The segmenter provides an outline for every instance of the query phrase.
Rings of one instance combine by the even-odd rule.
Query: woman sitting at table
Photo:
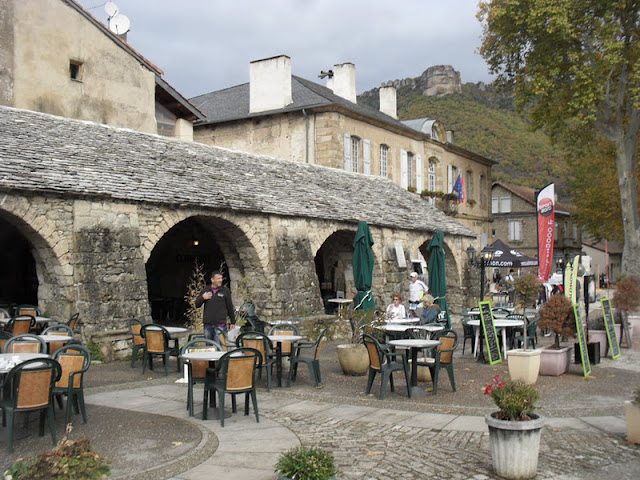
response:
[[[386,310],[386,317],[389,319],[395,319],[406,318],[406,311],[404,305],[400,302],[402,302],[402,298],[400,294],[394,295],[393,299],[393,303],[388,306]]]
[[[421,300],[424,306],[423,312],[420,317],[419,325],[431,324],[436,322],[441,311],[441,308],[437,304],[433,303],[434,299],[431,295],[427,294]]]

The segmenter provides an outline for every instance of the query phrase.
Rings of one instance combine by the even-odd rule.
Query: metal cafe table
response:
[[[494,324],[496,328],[502,329],[503,351],[504,358],[507,358],[507,352],[506,329],[514,327],[520,327],[524,325],[523,320],[504,318],[494,318]],[[476,318],[468,321],[468,325],[476,327],[475,346],[474,353],[477,357],[477,351],[479,343],[480,331],[481,327],[480,324],[481,320]]]
[[[417,373],[418,371],[417,359],[418,351],[427,348],[434,348],[442,343],[438,340],[416,339],[400,339],[389,341],[389,344],[398,347],[410,348],[412,361],[411,372],[411,390],[412,396],[427,396],[426,392],[418,387]]]
[[[295,344],[305,337],[298,335],[268,335],[269,340],[273,343],[276,343],[276,353],[277,375],[277,386],[282,388],[282,343],[287,342],[291,342],[292,346],[292,353],[295,346]]]

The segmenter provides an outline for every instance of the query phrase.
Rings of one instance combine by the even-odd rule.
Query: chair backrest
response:
[[[314,360],[319,360],[321,350],[325,340],[325,335],[328,328],[324,327],[320,332],[315,342],[315,345]]]
[[[73,330],[65,324],[58,324],[47,327],[43,332],[43,334],[58,334],[63,335],[74,336]]]
[[[24,305],[19,305],[17,309],[16,310],[16,315],[18,316],[25,315],[29,315],[35,317],[40,316],[40,311],[38,307],[33,305],[32,305],[22,304]]]
[[[28,360],[17,365],[8,373],[5,384],[11,385],[12,391],[11,397],[14,408],[27,410],[32,409],[42,408],[48,405],[51,400],[51,392],[54,384],[60,376],[61,368],[59,364],[56,360],[47,358]]]
[[[273,351],[273,347],[272,343],[266,335],[255,332],[244,332],[239,335],[236,340],[236,345],[239,347],[248,347],[257,350],[261,356],[262,364],[266,364],[268,359],[268,355]]]
[[[87,348],[81,345],[75,344],[61,347],[55,352],[54,359],[57,360],[61,367],[61,374],[60,378],[54,386],[62,388],[67,388],[70,386],[77,389],[82,387],[83,375],[89,368],[91,364],[91,355]]]
[[[168,331],[162,326],[154,324],[146,324],[141,329],[141,334],[145,341],[147,352],[156,353],[166,352],[169,348],[168,346],[170,337]]]
[[[0,331],[0,352],[4,351],[4,348],[7,341],[9,339],[12,337],[12,334],[6,331]]]
[[[181,354],[187,353],[193,351],[219,351],[223,348],[219,344],[212,340],[203,338],[197,338],[190,341],[182,347]],[[189,362],[191,370],[192,379],[203,379],[206,375],[206,371],[209,366],[209,360],[190,360]]]
[[[34,316],[30,315],[20,315],[11,319],[6,325],[5,329],[14,335],[17,335],[29,333],[36,323]]]
[[[145,342],[143,338],[140,333],[143,325],[141,321],[136,319],[131,319],[128,321],[129,325],[129,330],[131,334],[134,345],[144,345]]]
[[[66,325],[73,330],[75,327],[78,321],[79,317],[79,313],[74,313],[76,314],[71,315]]]
[[[372,336],[367,334],[363,334],[361,338],[368,352],[370,361],[370,367],[375,370],[380,370],[384,362],[382,350],[380,345],[378,341]]]
[[[458,340],[457,333],[453,330],[444,330],[438,333],[438,339],[441,343],[437,349],[437,355],[440,363],[447,364],[452,363],[453,359],[453,351],[457,348],[458,344]]]
[[[241,347],[233,351],[227,353],[219,360],[220,367],[219,371],[225,382],[225,390],[230,391],[242,391],[254,388],[255,374],[255,370],[262,361],[261,354],[258,350],[247,347]]]
[[[39,336],[28,334],[23,334],[19,335],[16,335],[8,339],[4,347],[4,353],[46,353],[47,349],[46,343]]]
[[[9,311],[3,308],[0,308],[0,318],[9,318],[10,316]]]

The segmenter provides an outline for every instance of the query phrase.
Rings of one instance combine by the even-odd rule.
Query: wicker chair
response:
[[[366,392],[367,396],[371,390],[376,373],[381,373],[381,383],[379,399],[383,400],[385,396],[387,383],[390,383],[390,388],[392,392],[394,391],[393,372],[404,371],[408,395],[411,399],[411,394],[409,372],[409,366],[405,352],[394,352],[383,348],[373,336],[364,333],[362,340],[368,352],[370,362],[368,372],[368,379]]]
[[[279,324],[273,326],[269,331],[268,335],[299,335],[299,330],[297,326],[292,324]],[[284,357],[290,357],[292,354],[292,342],[280,342],[281,354]]]
[[[25,315],[29,315],[34,317],[41,316],[41,314],[40,310],[37,306],[33,305],[23,304],[17,307],[16,311],[16,315],[19,316]]]
[[[5,331],[7,331],[13,335],[27,334],[36,330],[36,321],[34,316],[28,315],[20,315],[15,317],[11,318],[5,327]]]
[[[46,328],[43,332],[43,334],[63,336],[74,336],[73,330],[65,324],[57,324]],[[54,355],[56,351],[64,346],[68,341],[63,341],[57,342],[48,342],[48,352],[50,355]]]
[[[0,403],[8,428],[8,440],[9,452],[13,453],[13,445],[15,414],[21,412],[40,411],[39,435],[44,436],[44,419],[47,415],[53,444],[57,444],[53,407],[53,398],[52,393],[55,382],[60,378],[61,368],[57,361],[47,358],[28,360],[19,364],[8,373],[3,383],[4,389],[4,395]]]
[[[452,388],[454,393],[456,389],[453,366],[453,353],[456,349],[458,345],[458,340],[457,333],[453,330],[444,330],[437,333],[437,338],[441,343],[437,348],[435,358],[428,357],[419,359],[418,365],[428,366],[433,383],[433,396],[437,395],[439,372],[443,368],[447,370]]]
[[[295,381],[297,373],[298,363],[304,363],[308,366],[314,387],[318,387],[318,384],[322,382],[321,370],[320,369],[319,357],[327,328],[323,328],[315,342],[301,342],[297,344],[292,356],[289,374],[289,382]],[[308,350],[311,355],[307,356],[302,355],[304,350]]]
[[[255,371],[262,362],[261,353],[253,348],[242,347],[233,351],[225,353],[219,361],[215,374],[209,370],[205,379],[203,403],[203,420],[207,420],[209,403],[209,393],[213,394],[212,402],[215,407],[216,395],[219,395],[219,410],[220,424],[224,428],[224,413],[225,393],[231,393],[234,400],[236,394],[245,393],[245,415],[249,415],[249,396],[252,401],[257,423],[259,423],[259,415],[256,394]]]
[[[170,336],[167,330],[162,326],[154,324],[147,324],[142,327],[140,332],[145,341],[143,353],[143,375],[148,361],[151,369],[153,369],[152,360],[153,356],[162,356],[163,362],[166,377],[169,374],[167,365],[171,356],[179,357],[179,350],[175,347],[169,347]],[[180,362],[177,360],[177,371],[180,371]]]
[[[140,333],[143,324],[140,320],[134,319],[130,319],[128,322],[129,327],[129,331],[132,337],[132,350],[130,366],[134,368],[138,355],[139,351],[143,350],[145,342],[143,338]]]
[[[270,391],[272,372],[272,368],[276,363],[275,351],[271,341],[269,339],[265,334],[250,331],[248,332],[241,333],[236,340],[237,347],[248,347],[257,350],[261,355],[261,360],[259,374],[261,379],[262,369],[265,369],[267,373],[267,391]]]
[[[35,335],[29,334],[23,334],[19,335],[15,335],[6,341],[3,352],[6,353],[47,353],[47,346],[43,339]]]
[[[204,383],[210,362],[207,360],[190,360],[186,361],[188,377],[188,384],[187,407],[189,411],[189,416],[194,416],[193,399],[193,386],[197,383]],[[198,351],[220,351],[221,347],[215,341],[203,338],[197,338],[188,342],[181,350],[181,355],[189,352]]]
[[[91,355],[87,348],[81,345],[75,344],[60,347],[56,352],[54,357],[61,366],[61,376],[54,386],[53,393],[58,402],[59,407],[62,408],[62,396],[65,395],[67,399],[65,418],[65,425],[71,422],[71,407],[73,406],[77,414],[81,413],[84,423],[87,423],[86,408],[85,410],[83,384],[84,374],[89,368],[91,364]]]

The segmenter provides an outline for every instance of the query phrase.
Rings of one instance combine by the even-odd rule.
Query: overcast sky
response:
[[[389,80],[416,77],[432,65],[449,64],[459,71],[463,82],[491,81],[485,61],[476,53],[480,43],[481,27],[475,16],[479,0],[235,0],[114,0],[120,12],[128,17],[131,25],[127,41],[150,61],[163,70],[165,79],[188,98],[249,81],[249,61],[285,54],[291,58],[293,74],[324,84],[317,76],[321,70],[331,69],[334,64],[353,62],[356,67],[357,92],[361,93]],[[102,0],[76,0],[106,25],[108,17]]]

